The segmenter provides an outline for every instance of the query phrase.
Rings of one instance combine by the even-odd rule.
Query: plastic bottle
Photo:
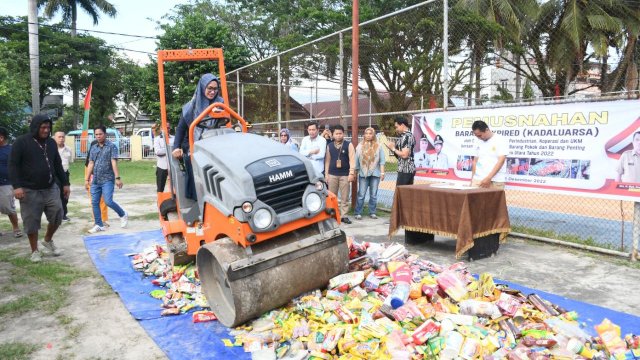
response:
[[[559,318],[555,317],[551,317],[543,321],[557,333],[561,334],[569,338],[576,338],[581,341],[585,342],[589,340],[590,336],[581,329],[577,324],[571,323],[564,321]]]
[[[573,338],[572,337],[567,344],[567,349],[587,359],[592,359],[594,355],[593,351],[590,349],[584,346],[584,343],[577,339]]]
[[[392,301],[390,303],[393,309],[396,309],[403,305],[408,299],[410,291],[410,284],[406,282],[397,282],[390,296]]]

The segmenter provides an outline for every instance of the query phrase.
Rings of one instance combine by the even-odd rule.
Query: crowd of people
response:
[[[57,256],[61,253],[52,239],[62,221],[69,221],[67,205],[70,194],[69,167],[72,160],[72,151],[65,144],[65,132],[57,132],[51,136],[53,122],[47,115],[39,114],[32,118],[29,132],[17,138],[12,145],[8,144],[8,131],[0,127],[0,213],[7,215],[12,225],[13,235],[17,238],[27,235],[31,248],[31,260],[36,263],[42,259],[41,247],[48,253]],[[428,162],[434,166],[445,166],[447,159],[440,152],[443,141],[438,135],[435,140],[436,152],[428,157],[418,152],[419,159],[415,159],[414,149],[416,142],[405,117],[396,117],[393,122],[398,136],[395,142],[379,143],[375,129],[369,127],[364,130],[363,141],[356,146],[345,138],[345,129],[340,125],[320,130],[316,121],[307,125],[307,134],[299,144],[292,138],[289,129],[283,128],[279,133],[279,140],[283,146],[308,158],[316,172],[324,177],[330,191],[338,196],[342,223],[352,224],[348,216],[351,184],[357,181],[358,187],[354,216],[356,220],[362,220],[365,198],[369,194],[368,215],[376,220],[377,196],[379,185],[385,178],[385,164],[387,155],[396,157],[398,164],[396,186],[413,184],[417,163]],[[94,139],[88,150],[85,164],[84,181],[92,207],[93,225],[88,231],[95,234],[108,228],[108,207],[117,213],[122,228],[128,225],[128,213],[113,198],[115,188],[121,189],[123,184],[118,167],[118,147],[106,138],[106,128],[100,124],[94,128]],[[192,99],[183,106],[175,137],[170,137],[171,155],[184,162],[187,178],[186,196],[195,200],[195,188],[189,153],[188,129],[197,116],[213,103],[224,101],[219,92],[220,80],[211,74],[205,74],[200,80]],[[472,184],[483,187],[504,187],[504,162],[508,151],[503,138],[492,132],[484,122],[476,121],[471,128],[478,139],[472,172]],[[156,167],[157,192],[164,192],[168,174],[167,143],[158,127],[154,126],[154,150],[157,158]],[[42,214],[48,222],[44,237],[39,241]],[[198,139],[205,129],[216,125],[205,123],[197,127],[195,135]],[[14,199],[19,201],[23,230],[20,228]]]
[[[8,215],[16,238],[22,237],[26,233],[31,249],[31,262],[38,262],[42,260],[43,253],[59,257],[61,251],[54,243],[53,237],[63,221],[69,221],[67,205],[70,194],[70,180],[69,166],[72,160],[72,151],[65,144],[65,133],[60,131],[51,136],[53,122],[47,115],[38,114],[31,119],[29,132],[16,138],[12,145],[8,144],[8,131],[0,127],[0,213]],[[95,140],[89,147],[87,159],[87,169],[85,173],[85,186],[90,193],[94,219],[94,225],[88,232],[93,233],[105,230],[106,210],[99,207],[102,200],[120,216],[122,228],[127,226],[128,214],[112,200],[114,187],[122,188],[123,184],[118,171],[117,163],[118,151],[114,144],[106,139],[106,127],[99,126],[94,129]],[[48,224],[41,240],[39,235],[43,213]],[[23,230],[20,228],[15,203],[16,198],[20,203],[20,214]]]

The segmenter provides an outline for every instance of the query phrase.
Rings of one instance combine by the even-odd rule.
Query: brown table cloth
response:
[[[474,239],[493,234],[500,233],[500,243],[505,242],[507,235],[510,231],[510,226],[504,190],[482,188],[461,190],[432,187],[429,185],[398,186],[395,191],[389,230],[390,239],[401,227],[406,230],[422,232],[456,239],[456,258],[474,246]]]

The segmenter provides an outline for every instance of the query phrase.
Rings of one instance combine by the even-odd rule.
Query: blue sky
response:
[[[114,19],[107,16],[101,16],[98,26],[94,26],[90,16],[82,10],[79,10],[77,28],[148,36],[157,36],[162,33],[157,27],[156,22],[173,9],[175,5],[190,2],[187,0],[109,0],[119,12]],[[155,40],[94,33],[89,34],[102,38],[106,41],[108,45],[148,52],[155,52]],[[28,9],[28,0],[0,0],[0,14],[14,16],[26,16]],[[136,62],[145,63],[149,60],[145,54],[126,51],[122,53]],[[50,22],[55,23],[60,21],[61,17],[56,15]],[[38,16],[43,17],[41,8]]]

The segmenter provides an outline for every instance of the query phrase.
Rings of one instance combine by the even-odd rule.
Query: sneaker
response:
[[[375,214],[371,214],[370,217],[372,219],[378,219],[378,216],[374,213]]]
[[[362,216],[360,215],[355,215],[355,219],[358,220],[362,220]]]
[[[121,228],[126,228],[126,227],[128,223],[128,212],[125,211],[125,214],[120,218],[121,222]]]
[[[39,250],[33,251],[30,257],[30,261],[34,263],[36,263],[41,262],[42,258],[42,256]]]
[[[106,231],[106,229],[107,228],[103,227],[97,225],[94,225],[90,230],[89,228],[88,233],[94,234],[94,233]]]
[[[343,223],[348,224],[352,224],[351,220],[347,217],[343,217],[341,220]]]
[[[68,222],[72,221],[71,220],[68,216],[64,216],[62,220]]]
[[[55,256],[60,256],[62,252],[56,247],[53,241],[54,240],[48,241],[46,241],[42,240],[41,242],[40,240],[40,245],[47,249],[49,252]]]

